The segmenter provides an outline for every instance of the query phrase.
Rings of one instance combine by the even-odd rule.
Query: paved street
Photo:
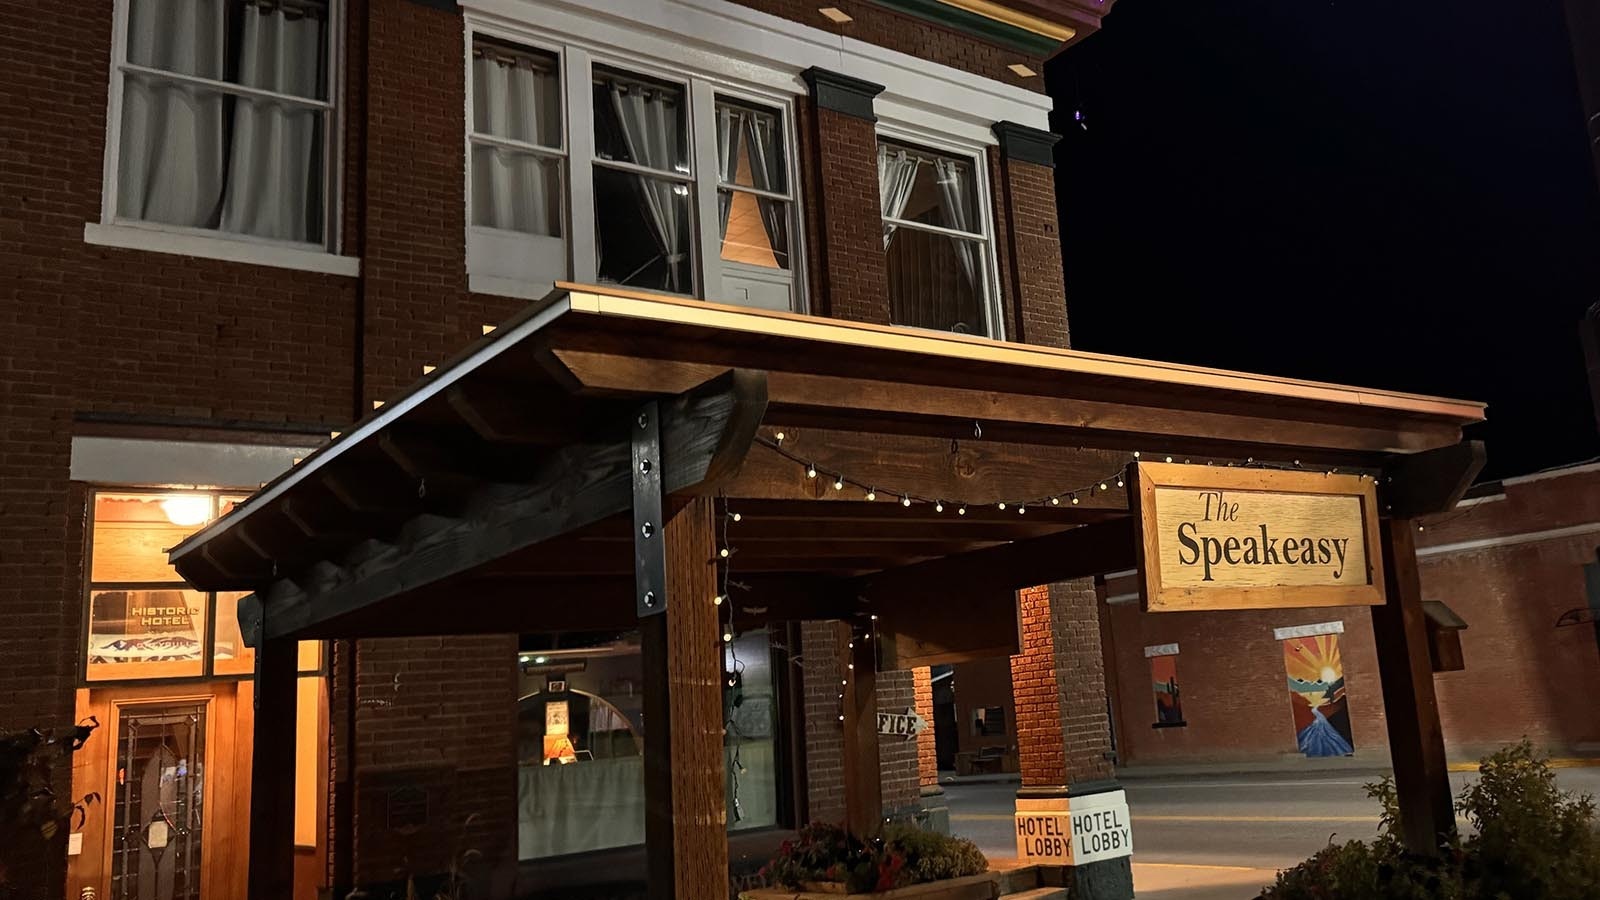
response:
[[[1253,897],[1262,885],[1270,883],[1276,870],[1302,860],[1334,838],[1339,841],[1370,838],[1377,832],[1377,805],[1366,798],[1361,785],[1378,777],[1376,773],[1340,771],[1317,774],[1290,773],[1214,775],[1124,779],[1134,828],[1136,886],[1141,900],[1238,900]],[[1015,840],[1011,829],[1016,783],[946,784],[953,833],[972,839],[990,856],[1015,856]],[[1600,768],[1559,769],[1559,780],[1567,790],[1600,793]],[[1471,776],[1463,773],[1451,776],[1457,791]]]

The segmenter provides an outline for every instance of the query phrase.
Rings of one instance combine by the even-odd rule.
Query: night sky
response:
[[[1057,174],[1073,345],[1083,349],[1481,400],[1490,403],[1490,424],[1471,431],[1489,444],[1489,478],[1508,477],[1600,455],[1576,325],[1587,305],[1600,298],[1600,196],[1587,147],[1570,49],[1558,0],[1411,0],[1401,3],[1297,0],[1120,0],[1100,33],[1057,57],[1046,71],[1057,109]]]

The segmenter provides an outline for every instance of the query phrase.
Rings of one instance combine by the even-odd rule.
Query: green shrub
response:
[[[884,891],[913,884],[979,874],[987,870],[987,860],[973,842],[905,825],[890,825],[878,836],[864,842],[835,825],[813,823],[803,827],[795,839],[783,842],[778,855],[760,872],[768,883],[799,890],[807,883],[828,882],[844,884],[850,893]]]
[[[1595,829],[1593,799],[1559,792],[1548,764],[1525,741],[1481,759],[1479,779],[1461,792],[1455,806],[1473,828],[1466,840],[1451,838],[1434,858],[1407,853],[1398,832],[1398,801],[1390,778],[1366,786],[1368,794],[1381,805],[1380,835],[1369,844],[1358,840],[1327,847],[1302,864],[1280,873],[1275,884],[1262,893],[1257,900],[1592,900],[1600,896],[1600,838]]]

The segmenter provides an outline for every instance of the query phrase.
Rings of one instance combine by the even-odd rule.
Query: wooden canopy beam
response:
[[[1419,423],[1407,431],[1366,422],[1346,410],[1293,419],[1276,419],[1255,412],[1213,411],[1141,403],[1149,396],[1103,389],[1094,400],[923,383],[910,393],[902,382],[874,379],[870,373],[844,377],[792,372],[771,372],[771,413],[773,420],[807,426],[946,437],[970,431],[971,422],[980,421],[994,439],[1051,445],[1079,446],[1089,441],[1099,446],[1201,453],[1230,444],[1293,451],[1413,452],[1459,440],[1459,426],[1447,423]],[[588,390],[606,392],[679,389],[700,382],[716,370],[716,364],[645,358],[633,353],[555,348],[553,353]]]
[[[543,458],[526,484],[489,484],[472,493],[458,519],[418,514],[406,522],[393,542],[367,540],[353,548],[348,559],[322,562],[276,582],[240,606],[241,621],[260,621],[266,608],[264,639],[293,636],[318,624],[500,559],[510,553],[627,511],[632,503],[630,447],[626,421],[616,421],[613,438],[569,445]],[[665,492],[704,493],[734,472],[748,451],[765,406],[765,379],[761,373],[731,371],[693,391],[662,402],[662,484]]]
[[[1135,538],[1131,520],[1116,520],[938,559],[862,577],[852,584],[855,591],[868,599],[876,612],[880,607],[887,610],[900,603],[925,601],[928,596],[959,595],[995,588],[1011,591],[1029,587],[1130,568],[1137,564]]]
[[[1384,515],[1399,519],[1407,519],[1446,512],[1454,508],[1485,466],[1487,457],[1483,441],[1467,441],[1454,445],[1399,458],[1386,468],[1381,499],[1384,505]]]

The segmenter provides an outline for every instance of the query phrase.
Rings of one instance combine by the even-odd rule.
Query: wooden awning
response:
[[[755,616],[826,619],[866,608],[887,611],[938,594],[999,597],[1019,587],[1131,566],[1127,497],[1116,487],[1088,492],[1076,503],[998,510],[995,500],[1042,499],[1116,473],[1134,451],[1226,464],[1255,459],[1375,471],[1413,454],[1456,446],[1463,427],[1484,418],[1481,404],[756,310],[574,285],[564,285],[427,375],[170,553],[178,572],[198,589],[257,591],[240,611],[252,639],[624,627],[634,618],[633,475],[629,428],[642,404],[655,400],[660,411],[661,489],[666,496],[717,493],[741,516],[735,572],[761,596]],[[939,658],[939,636],[928,633],[913,654],[922,662]],[[967,501],[966,515],[935,508],[942,500]],[[838,475],[849,476],[848,490],[831,488]],[[997,651],[1015,636],[994,632]]]

